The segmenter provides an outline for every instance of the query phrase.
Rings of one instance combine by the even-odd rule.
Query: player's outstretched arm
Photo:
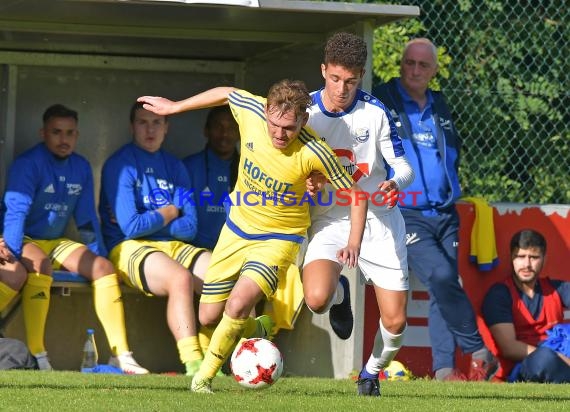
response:
[[[363,193],[359,186],[355,183],[351,189],[351,212],[350,216],[351,220],[351,228],[347,245],[337,252],[337,258],[343,263],[352,268],[357,266],[364,229],[365,228],[368,205],[368,201],[366,197],[359,196],[359,194]]]
[[[138,102],[144,103],[142,108],[160,115],[167,115],[179,113],[186,111],[201,109],[216,106],[220,106],[228,103],[228,97],[230,93],[236,89],[232,87],[216,87],[200,93],[183,100],[177,101],[173,101],[163,97],[153,96],[142,96],[137,99]]]

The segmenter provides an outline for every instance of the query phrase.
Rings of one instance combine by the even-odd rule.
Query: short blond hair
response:
[[[267,110],[270,112],[276,112],[282,115],[289,112],[294,112],[297,120],[298,119],[303,116],[312,102],[309,92],[304,82],[299,80],[294,80],[284,79],[272,85],[267,96]]]

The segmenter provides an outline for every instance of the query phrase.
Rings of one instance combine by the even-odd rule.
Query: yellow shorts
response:
[[[277,290],[273,296],[264,303],[262,313],[269,316],[273,319],[275,326],[271,333],[276,334],[279,329],[283,329],[292,330],[299,315],[303,307],[304,300],[304,296],[299,267],[293,263],[288,269],[285,282],[280,282]]]
[[[257,283],[268,299],[278,290],[279,283],[285,282],[285,277],[290,266],[295,262],[300,245],[292,241],[276,239],[262,240],[248,240],[240,237],[224,226],[212,255],[211,262],[205,277],[201,299],[203,303],[213,303],[227,300],[235,284],[240,276],[247,276]]]
[[[76,250],[86,246],[81,243],[65,238],[60,238],[47,240],[37,239],[32,239],[28,237],[24,237],[24,244],[29,243],[34,244],[40,248],[50,259],[53,269],[57,270],[61,269],[64,261]]]
[[[150,297],[154,295],[149,291],[143,269],[143,265],[146,257],[155,252],[161,252],[175,260],[183,266],[190,269],[199,255],[208,249],[198,248],[186,243],[179,241],[130,240],[126,240],[114,247],[109,254],[109,258],[115,267],[124,282],[131,287],[138,289]]]

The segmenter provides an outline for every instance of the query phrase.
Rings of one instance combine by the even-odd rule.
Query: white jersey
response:
[[[389,112],[378,99],[360,89],[357,92],[354,102],[346,112],[327,112],[321,98],[322,89],[311,93],[313,103],[309,109],[309,118],[308,125],[334,150],[340,162],[362,189],[370,195],[373,200],[369,202],[369,213],[380,215],[388,212],[385,198],[377,186],[387,178],[386,163],[395,171],[391,179],[397,183],[400,191],[404,189],[413,181],[414,173],[404,155],[404,150],[395,125]],[[335,198],[329,203],[329,195],[325,195],[313,211],[313,215],[326,215],[332,218],[349,217],[350,207],[338,205]],[[332,187],[327,184],[327,190],[332,192]],[[330,206],[322,206],[330,203]]]

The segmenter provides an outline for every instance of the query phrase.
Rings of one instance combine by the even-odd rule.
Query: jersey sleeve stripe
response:
[[[401,157],[405,155],[405,154],[401,140],[398,134],[397,128],[393,120],[393,118],[390,112],[386,107],[379,99],[372,95],[366,92],[361,90],[360,93],[359,98],[367,103],[368,103],[381,109],[385,114],[388,119],[389,123],[390,131],[390,141],[391,141],[395,157]]]
[[[402,142],[398,134],[397,128],[389,112],[390,111],[385,110],[389,119],[390,133],[390,141],[391,141],[395,157],[401,157],[405,155],[405,153]]]
[[[244,96],[235,91],[230,93],[228,99],[230,103],[236,106],[243,108],[243,109],[251,111],[260,117],[265,121],[265,116],[264,107],[262,103],[257,100],[253,98]]]
[[[330,176],[342,176],[337,182],[332,182],[338,188],[349,188],[352,186],[352,182],[340,167],[340,166],[334,157],[333,158],[329,157],[325,148],[313,139],[315,138],[308,133],[304,128],[299,137],[300,141],[304,143],[309,149],[313,151],[322,162]]]

